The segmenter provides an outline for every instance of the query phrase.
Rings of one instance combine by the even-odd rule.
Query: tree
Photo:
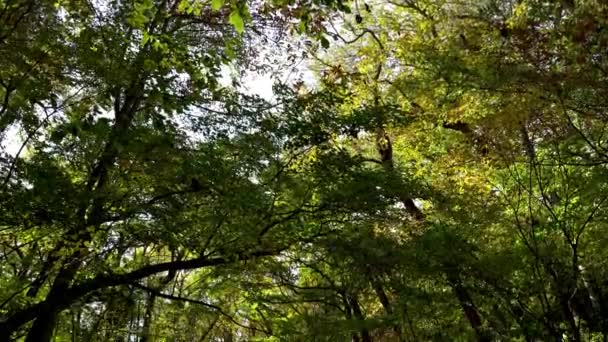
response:
[[[18,154],[2,153],[0,202],[0,336],[5,340],[124,340],[321,341],[522,340],[597,341],[608,337],[605,276],[606,182],[605,96],[606,58],[605,8],[592,2],[492,1],[285,2],[147,1],[54,3],[0,2],[0,51],[8,57],[0,62],[0,127],[5,145],[16,128],[22,135]],[[287,49],[287,63],[309,55],[317,80],[313,87],[302,82],[275,85],[272,102],[241,93],[236,77],[229,87],[220,75],[229,66],[239,71],[273,69],[264,59],[272,48],[256,49],[256,42]]]
[[[59,75],[47,74],[48,80],[32,79],[33,84],[49,83],[49,89],[40,88],[41,94],[21,94],[12,81],[21,75],[7,59],[4,111],[7,125],[19,122],[27,135],[23,143],[29,154],[5,159],[2,196],[3,206],[3,249],[6,291],[0,332],[5,339],[15,336],[31,321],[26,341],[50,340],[61,312],[74,304],[86,304],[91,295],[105,297],[107,288],[125,286],[159,273],[169,272],[159,283],[168,284],[178,271],[233,263],[279,253],[299,241],[309,239],[320,231],[302,232],[292,238],[266,241],[266,235],[301,216],[317,214],[316,203],[295,189],[283,195],[284,179],[294,178],[283,169],[289,165],[280,160],[281,135],[262,135],[258,129],[276,126],[272,112],[256,99],[243,99],[218,85],[221,64],[230,60],[244,64],[253,55],[246,42],[254,37],[243,33],[245,20],[267,35],[281,30],[281,20],[265,27],[272,14],[262,15],[263,4],[253,4],[248,12],[246,4],[231,4],[231,11],[219,3],[212,6],[181,1],[146,1],[69,4],[47,4],[36,11],[19,3],[4,3],[3,19],[15,25],[2,41],[7,49],[24,35],[33,51],[52,49],[41,62],[43,68],[59,67]],[[43,33],[20,23],[21,17],[39,15],[52,31]],[[20,95],[25,100],[21,107],[15,102]],[[45,41],[49,33],[54,41]],[[239,195],[247,191],[249,199]]]
[[[479,340],[495,339],[497,334],[514,338],[509,330],[526,339],[543,338],[561,339],[564,334],[574,341],[604,333],[596,322],[601,319],[598,282],[580,274],[590,265],[581,264],[580,255],[597,255],[593,248],[581,253],[581,241],[593,240],[588,224],[593,221],[602,226],[603,195],[594,180],[599,170],[603,129],[591,122],[604,116],[597,111],[603,101],[593,95],[602,87],[593,80],[603,79],[604,59],[587,51],[601,47],[604,36],[598,19],[603,11],[586,4],[527,2],[515,4],[500,2],[441,4],[418,1],[405,1],[375,6],[375,14],[358,17],[345,17],[341,32],[332,30],[331,35],[347,44],[326,59],[320,55],[326,89],[349,95],[344,115],[351,116],[373,103],[377,117],[368,117],[368,124],[379,125],[392,144],[393,160],[421,175],[434,187],[424,200],[427,205],[422,241],[429,239],[432,264],[437,263],[437,268],[426,266],[436,279],[444,277],[461,307],[463,315]],[[585,158],[577,150],[583,146],[590,152]],[[386,116],[386,107],[399,121]],[[522,274],[528,274],[533,280],[523,281]],[[501,273],[489,272],[489,268],[499,268]],[[512,317],[508,320],[504,318],[502,310]],[[589,191],[589,184],[599,192]]]

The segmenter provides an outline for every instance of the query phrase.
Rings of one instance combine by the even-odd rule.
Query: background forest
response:
[[[0,341],[352,341],[608,341],[608,64],[608,3],[597,0],[241,0],[0,0]],[[264,99],[244,89],[260,87],[259,75],[276,75],[272,98]]]

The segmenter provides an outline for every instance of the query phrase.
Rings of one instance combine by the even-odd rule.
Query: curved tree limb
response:
[[[103,288],[121,285],[129,284],[152,275],[164,272],[188,270],[230,264],[235,262],[251,260],[260,257],[278,255],[290,246],[277,249],[258,250],[254,252],[239,254],[232,258],[224,257],[210,258],[206,257],[202,257],[186,260],[179,260],[145,266],[133,271],[121,274],[101,274],[89,280],[83,281],[70,287],[53,297],[48,297],[43,301],[32,305],[15,313],[4,320],[0,322],[0,341],[18,329],[23,325],[33,320],[42,312],[50,312],[65,309],[84,296],[92,292]]]

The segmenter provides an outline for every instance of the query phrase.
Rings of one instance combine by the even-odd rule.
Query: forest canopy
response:
[[[599,0],[89,0],[0,0],[0,341],[352,341],[608,341],[608,126],[608,5]],[[273,78],[272,99],[254,95],[261,90],[261,77]]]

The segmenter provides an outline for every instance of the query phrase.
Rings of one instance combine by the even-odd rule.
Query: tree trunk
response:
[[[372,286],[387,315],[392,317],[393,313],[393,310],[387,295],[382,285],[378,279],[374,277],[372,273],[370,268],[368,268],[369,279]],[[402,341],[402,333],[399,324],[393,324],[393,329],[398,341]]]
[[[150,329],[153,319],[155,301],[157,296],[156,293],[149,292],[147,301],[146,306],[146,311],[144,317],[144,322],[142,332],[142,337],[140,342],[145,342],[149,341]],[[174,279],[177,274],[178,273],[174,270],[168,272],[167,276],[162,279],[161,280],[157,290],[162,291],[165,287],[168,284]],[[175,255],[175,251],[172,251],[172,261],[174,261],[176,257]],[[177,258],[179,261],[183,255],[178,255]]]
[[[356,319],[361,321],[362,323],[365,319],[358,302],[355,296],[351,296],[350,299],[350,305],[352,308],[353,313]],[[361,328],[361,338],[362,342],[372,342],[372,339],[370,334],[366,327]]]
[[[55,279],[47,297],[52,300],[49,306],[38,313],[34,322],[27,335],[25,342],[47,342],[51,340],[57,318],[61,310],[61,306],[56,304],[63,298],[80,266],[79,253],[74,253],[76,254],[71,263],[69,262],[64,266]]]
[[[491,340],[483,330],[483,324],[479,312],[466,288],[463,285],[459,275],[457,274],[455,270],[449,270],[447,273],[448,282],[449,282],[463,310],[466,317],[475,333],[477,341],[482,342],[490,341]]]
[[[577,325],[575,317],[570,304],[570,295],[567,293],[562,293],[560,300],[560,306],[561,304],[563,314],[568,324],[572,341],[573,342],[580,342],[581,340],[580,331]]]
[[[68,290],[81,264],[83,254],[80,248],[68,258],[54,281],[49,293],[46,298],[55,301],[55,299],[63,297],[66,290]],[[28,333],[25,342],[47,342],[51,339],[54,329],[57,317],[61,310],[58,306],[50,305],[47,309],[38,313],[32,327]],[[115,157],[116,152],[112,141],[107,143],[105,151],[97,165],[92,172],[87,187],[89,191],[93,191],[93,187],[96,182],[97,186],[96,191],[104,186],[108,166]],[[86,231],[87,221],[85,217],[86,207],[80,209],[80,216],[82,221],[72,233],[76,233],[77,236],[74,242],[85,250],[84,243],[90,241],[91,237],[89,232]],[[95,220],[101,213],[102,204],[100,199],[98,198],[93,201],[90,216]],[[32,290],[37,293],[38,285],[34,282]],[[40,279],[44,280],[47,275],[41,274]],[[63,241],[58,245],[63,246]],[[116,125],[113,130],[117,131]]]
[[[149,293],[147,298],[146,309],[144,316],[144,320],[141,337],[140,342],[148,342],[150,338],[150,330],[153,318],[154,304],[155,304],[156,294],[152,293]]]
[[[80,340],[81,331],[80,326],[81,328],[81,315],[82,311],[80,308],[76,311],[78,312],[73,312],[72,323],[72,329],[71,333],[72,337],[72,342],[75,342]]]
[[[51,340],[58,315],[58,311],[49,311],[49,312],[41,314],[34,322],[26,338],[25,342],[35,342],[37,341],[42,342],[46,342]]]
[[[345,293],[341,292],[340,294],[345,308],[344,313],[345,311],[345,316],[347,320],[351,320],[352,318],[352,310],[350,304],[348,303],[348,299]],[[352,335],[352,342],[361,342],[357,333],[353,332]]]
[[[381,125],[376,130],[376,148],[384,169],[389,174],[394,174],[394,167],[392,147],[390,138]],[[424,215],[416,205],[412,198],[402,192],[398,192],[398,197],[402,202],[406,210],[415,220],[420,221],[424,220]]]

